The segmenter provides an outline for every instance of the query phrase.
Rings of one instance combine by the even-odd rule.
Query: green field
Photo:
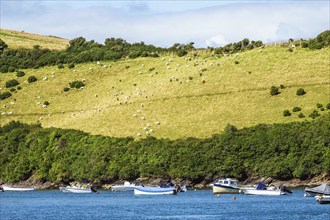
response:
[[[10,91],[4,84],[11,79],[17,79],[22,89],[13,94],[10,98],[0,101],[0,126],[15,120],[27,123],[41,123],[43,127],[73,128],[94,134],[118,137],[132,136],[137,138],[139,132],[145,138],[148,132],[153,137],[174,139],[189,137],[203,138],[222,132],[225,126],[229,123],[239,128],[248,127],[262,123],[270,124],[297,121],[312,120],[308,115],[317,108],[315,104],[320,103],[325,107],[330,101],[330,48],[315,50],[297,47],[293,52],[288,52],[286,47],[265,46],[262,51],[255,49],[230,56],[217,58],[204,51],[199,51],[199,57],[188,59],[189,55],[181,57],[167,55],[156,58],[125,59],[117,62],[109,62],[77,64],[74,69],[50,67],[22,70],[27,74],[23,77],[17,78],[15,73],[0,74],[0,92]],[[86,85],[83,89],[72,89],[66,93],[62,90],[75,80],[84,80]],[[270,96],[270,86],[279,86],[284,85],[277,96]],[[292,107],[301,106],[305,119],[298,118],[299,112],[292,113]],[[30,84],[26,81],[30,75],[35,75],[39,81]],[[303,88],[307,93],[302,96],[296,96],[297,88]],[[291,111],[292,116],[284,117],[282,112],[287,109]],[[11,47],[11,43],[6,41],[2,31],[0,37]],[[41,107],[45,101],[51,104],[46,108]],[[318,110],[321,115],[328,110],[322,111]]]

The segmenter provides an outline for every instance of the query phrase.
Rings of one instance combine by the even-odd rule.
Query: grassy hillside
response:
[[[30,33],[14,31],[12,30],[0,29],[0,39],[2,39],[9,47],[10,48],[33,48],[34,45],[38,45],[44,48],[60,50],[65,49],[66,47],[69,43],[69,41],[65,39],[53,36],[44,36]]]
[[[1,92],[10,91],[5,86],[6,80],[17,79],[22,89],[13,94],[10,98],[0,101],[0,122],[2,126],[12,120],[17,120],[27,123],[33,123],[40,122],[43,127],[53,127],[78,129],[91,133],[119,137],[131,136],[136,137],[139,132],[145,138],[146,132],[153,128],[152,136],[160,138],[208,137],[216,133],[221,133],[228,123],[232,124],[239,128],[251,126],[262,123],[285,123],[294,121],[313,120],[307,116],[316,108],[317,103],[325,105],[330,102],[330,49],[312,50],[297,47],[293,52],[288,52],[286,47],[266,47],[261,51],[256,49],[241,53],[237,56],[232,56],[217,58],[201,53],[199,57],[188,60],[189,55],[182,57],[167,56],[158,58],[146,58],[130,59],[114,62],[109,62],[78,64],[74,69],[51,67],[23,70],[27,74],[23,77],[17,78],[15,73],[8,73],[0,75],[0,82]],[[86,85],[83,89],[72,89],[66,93],[62,90],[75,80],[84,80]],[[283,117],[283,111],[287,109],[291,112],[294,106],[299,106],[306,118],[300,119],[297,112],[288,117]],[[280,86],[285,85],[278,96],[270,96],[270,86]],[[32,75],[36,75],[38,81],[34,83],[28,83],[27,78]],[[296,96],[297,88],[303,88],[307,93],[302,96]],[[46,100],[51,104],[46,108],[41,107]],[[327,110],[318,112],[323,114]],[[48,77],[44,82],[43,77]]]

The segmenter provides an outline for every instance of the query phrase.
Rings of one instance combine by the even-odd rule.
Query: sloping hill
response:
[[[21,89],[16,91],[13,96],[1,101],[0,112],[1,125],[13,120],[29,123],[39,122],[45,127],[73,128],[96,134],[119,137],[135,136],[140,133],[142,138],[150,135],[159,138],[209,137],[213,134],[222,132],[225,126],[229,123],[239,128],[251,126],[262,123],[283,123],[295,121],[312,120],[308,115],[317,108],[317,103],[323,104],[325,111],[317,110],[321,114],[326,111],[325,105],[330,102],[330,49],[313,50],[297,47],[292,53],[283,47],[266,46],[263,50],[257,49],[247,51],[235,56],[216,58],[202,51],[197,58],[168,56],[157,58],[147,58],[127,59],[115,62],[77,64],[74,69],[51,67],[23,70],[27,74],[19,79],[15,73],[2,74],[0,78],[1,92],[10,91],[4,86],[8,80],[15,79],[19,81]],[[83,89],[71,89],[67,93],[62,90],[69,86],[69,82],[80,80],[86,84]],[[270,96],[270,86],[280,86],[284,86],[279,95]],[[300,107],[306,118],[298,118],[299,112],[292,113],[293,107]],[[302,87],[307,93],[302,96],[296,96],[296,90]],[[32,83],[27,82],[28,77],[34,75],[39,81]],[[292,116],[284,117],[282,112],[287,109],[291,111]],[[42,107],[45,101],[51,103],[47,108]]]
[[[29,33],[22,31],[20,32],[12,30],[0,29],[0,39],[2,39],[9,47],[10,48],[33,48],[33,46],[38,45],[44,48],[60,50],[65,49],[69,42],[67,39],[65,39],[53,36],[45,36]]]

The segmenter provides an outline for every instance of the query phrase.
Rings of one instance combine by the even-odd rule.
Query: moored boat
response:
[[[2,188],[4,192],[9,191],[25,192],[29,191],[33,191],[36,189],[33,187],[18,187],[6,186],[2,185]]]
[[[126,191],[133,191],[135,186],[136,185],[132,183],[132,184],[127,181],[125,181],[123,185],[115,185],[111,187],[112,192],[113,191],[117,191],[121,192]]]
[[[318,195],[320,196],[315,196],[316,201],[321,204],[330,204],[330,195]]]
[[[229,178],[220,178],[222,179],[217,179],[212,185],[211,183],[213,190],[213,194],[233,194],[239,193],[238,182],[238,180]]]
[[[96,192],[96,190],[95,190],[89,185],[73,185],[69,186],[63,186],[59,187],[60,191],[67,193],[89,193]]]
[[[280,187],[272,186],[268,187],[262,182],[260,182],[257,186],[256,188],[241,188],[241,190],[244,194],[249,195],[259,195],[274,196],[287,195],[293,193],[289,190],[285,188],[287,187]]]
[[[307,197],[314,197],[318,195],[325,195],[330,196],[330,186],[328,184],[324,183],[319,186],[311,188],[307,187],[305,188],[305,192],[304,196]]]
[[[138,186],[134,188],[134,195],[176,195],[177,193],[176,188],[172,187],[165,188],[155,187],[148,187]]]

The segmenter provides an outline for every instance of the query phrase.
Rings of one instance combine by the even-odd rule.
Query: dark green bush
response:
[[[306,94],[306,93],[303,88],[299,88],[296,92],[296,95],[301,96],[305,94]]]
[[[75,67],[74,63],[70,63],[68,66],[68,68],[72,69],[73,68]]]
[[[32,77],[31,75],[28,79],[28,83],[36,82],[37,80],[37,78],[33,75]]]
[[[188,53],[186,50],[182,49],[181,49],[177,51],[177,55],[180,57],[187,55]]]
[[[70,88],[74,88],[78,89],[86,85],[81,81],[77,80],[69,83],[70,87]]]
[[[289,110],[284,110],[283,112],[283,116],[288,117],[286,116],[291,116],[291,114]]]
[[[271,87],[270,95],[273,96],[280,94],[279,89],[278,87],[274,86]]]
[[[22,88],[23,87],[19,86],[18,85],[17,90],[21,90]]]
[[[0,93],[0,100],[3,100],[12,96],[13,95],[9,92],[3,92],[5,93]]]
[[[14,88],[10,88],[10,92],[15,92],[17,90]]]
[[[285,87],[282,83],[280,86],[281,89],[285,89]]]
[[[50,104],[48,101],[45,101],[43,104],[47,106]]]
[[[320,116],[319,112],[316,110],[315,110],[308,116],[311,117],[312,119],[316,119],[315,118]]]
[[[15,72],[15,67],[11,66],[8,67],[8,72]]]
[[[301,111],[301,108],[299,107],[294,107],[292,111],[295,112]]]
[[[26,74],[22,71],[18,71],[16,74],[17,77],[22,77]]]
[[[305,115],[302,113],[301,113],[297,116],[300,118],[305,118]]]
[[[316,107],[317,105],[317,108],[322,108],[323,106],[323,104],[317,103]]]
[[[65,92],[69,91],[71,89],[67,87],[66,87],[62,90]]]
[[[293,52],[293,50],[294,49],[290,48],[286,51],[291,52]]]
[[[15,79],[11,79],[13,80],[8,80],[6,83],[6,88],[9,88],[14,87],[20,84],[19,83],[16,79]]]
[[[235,64],[239,64],[239,61],[235,60],[237,61],[234,61]]]
[[[330,110],[330,104],[329,102],[326,106],[327,109]]]
[[[58,69],[60,69],[64,68],[64,65],[62,63],[58,65]]]

